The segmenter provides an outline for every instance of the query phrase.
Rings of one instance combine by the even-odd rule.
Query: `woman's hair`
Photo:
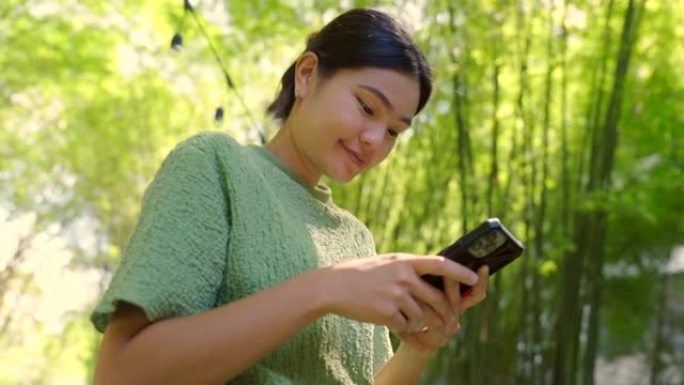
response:
[[[392,69],[415,75],[420,85],[419,101],[416,114],[424,107],[432,91],[432,76],[431,71],[423,55],[407,33],[393,18],[379,11],[368,9],[353,9],[342,14],[335,18],[320,31],[309,36],[305,50],[315,53],[318,58],[318,71],[322,77],[331,77],[340,69],[356,69],[366,67],[374,67]],[[281,79],[281,86],[277,96],[266,110],[276,118],[285,121],[289,115],[295,100],[294,89],[296,61],[286,70]]]

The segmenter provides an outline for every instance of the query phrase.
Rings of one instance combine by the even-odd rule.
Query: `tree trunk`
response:
[[[556,316],[555,354],[553,368],[553,385],[574,385],[574,376],[576,372],[581,314],[580,288],[584,267],[585,253],[580,248],[587,243],[588,232],[588,218],[580,212],[576,213],[571,233],[577,250],[564,252],[560,273],[559,304]],[[584,162],[585,156],[583,152],[585,148],[593,148],[597,145],[596,134],[597,128],[595,116],[600,109],[603,98],[603,87],[607,63],[608,52],[610,45],[610,21],[613,10],[613,0],[609,0],[607,7],[604,35],[604,48],[599,66],[592,66],[598,70],[592,72],[591,88],[591,94],[596,95],[594,101],[588,103],[588,111],[585,121],[585,134],[581,143],[578,170],[578,175],[584,175]],[[582,178],[576,178],[578,192],[584,190],[581,186]]]
[[[586,280],[587,286],[586,290],[589,300],[588,308],[587,345],[584,353],[583,380],[584,385],[593,385],[594,363],[598,345],[598,331],[600,300],[602,291],[602,270],[605,251],[604,247],[607,231],[607,218],[605,208],[589,212],[577,212],[575,243],[578,251],[565,259],[563,295],[559,311],[558,346],[554,384],[559,385],[576,384],[578,359],[581,347],[579,342],[582,302],[580,298],[581,283],[583,267],[582,258],[587,257],[586,275],[592,278]],[[591,148],[589,179],[585,190],[588,197],[595,192],[609,189],[618,134],[618,125],[622,101],[622,95],[636,30],[635,15],[637,6],[630,0],[626,11],[611,94],[606,110],[605,120],[601,130],[596,130]]]
[[[611,189],[611,180],[618,137],[618,126],[621,112],[623,91],[625,86],[633,46],[637,36],[638,24],[646,0],[636,5],[634,0],[630,0],[627,7],[620,42],[617,63],[611,95],[602,132],[602,143],[604,147],[599,153],[597,183],[593,184],[597,188],[607,190]],[[592,279],[588,280],[588,294],[590,298],[588,334],[584,368],[584,385],[593,385],[595,361],[598,348],[598,334],[601,300],[603,285],[603,267],[605,256],[605,244],[607,232],[607,210],[602,210],[595,213],[596,218],[594,222],[596,226],[594,247],[588,248],[590,256],[588,270]]]
[[[520,134],[522,138],[519,152],[523,154],[520,162],[518,162],[520,170],[524,169],[526,157],[530,150],[529,127],[526,110],[527,106],[527,98],[529,94],[528,61],[532,37],[529,29],[527,17],[524,12],[527,7],[525,0],[520,0],[518,4],[517,21],[519,33],[524,36],[520,54],[519,73],[519,88],[515,107],[517,122],[521,127]],[[529,366],[530,362],[529,347],[530,337],[529,320],[529,292],[527,288],[527,280],[529,269],[529,259],[524,257],[521,261],[521,267],[518,282],[520,294],[519,322],[517,344],[519,346],[516,369],[515,384],[530,384]],[[524,210],[525,222],[525,236],[529,237],[529,224],[527,218],[527,206]],[[523,188],[527,189],[530,183],[524,180],[525,173],[522,174]],[[521,173],[511,173],[508,183],[512,183],[513,175],[520,175]]]
[[[650,385],[660,385],[659,376],[663,368],[663,364],[662,355],[664,351],[664,340],[663,329],[665,329],[666,321],[668,298],[671,277],[669,273],[665,272],[661,281],[658,312],[654,334],[654,344],[650,359],[651,360],[650,377]]]
[[[553,14],[556,6],[551,1],[548,14],[547,63],[545,82],[543,119],[542,128],[542,167],[540,179],[540,188],[537,208],[535,217],[534,238],[534,263],[532,272],[532,306],[531,311],[532,315],[531,324],[532,329],[531,352],[531,379],[533,384],[542,384],[544,369],[542,359],[543,334],[541,322],[542,313],[540,276],[539,269],[544,258],[544,245],[546,237],[545,227],[547,203],[547,182],[549,171],[549,134],[551,122],[551,109],[553,90],[553,77],[556,65],[554,55],[555,26],[553,20]]]
[[[451,54],[453,63],[455,64],[457,69],[452,78],[453,90],[453,99],[454,115],[457,131],[457,145],[459,176],[459,184],[461,192],[462,218],[462,232],[465,233],[470,229],[470,202],[474,201],[471,195],[476,196],[472,183],[473,162],[467,114],[468,93],[467,89],[468,87],[466,75],[468,66],[467,59],[464,57],[467,53],[466,41],[462,35],[464,32],[458,29],[456,25],[454,4],[450,2],[448,8],[451,28],[463,50],[462,58],[460,59]],[[465,12],[465,5],[461,11]]]

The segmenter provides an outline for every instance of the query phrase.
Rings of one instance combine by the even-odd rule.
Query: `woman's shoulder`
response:
[[[240,159],[244,147],[226,133],[213,131],[207,131],[194,134],[177,143],[165,157],[158,172],[159,177],[167,177],[171,175],[176,178],[180,175],[201,175],[208,176],[221,174],[225,168],[225,164],[230,164],[232,159]]]
[[[218,166],[223,163],[232,163],[243,158],[247,146],[242,145],[234,138],[225,132],[213,131],[204,131],[192,135],[179,142],[170,152],[167,159],[191,159],[202,162],[209,162]]]
[[[196,148],[206,150],[214,150],[225,149],[227,145],[230,148],[238,148],[242,147],[235,139],[225,132],[215,131],[205,131],[194,134],[178,143],[177,148],[183,148],[187,147],[192,148]]]

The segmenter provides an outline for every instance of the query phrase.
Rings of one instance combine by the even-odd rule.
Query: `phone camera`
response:
[[[501,246],[502,246],[505,241],[505,237],[499,230],[495,230],[489,232],[478,239],[467,249],[471,254],[477,258],[482,258],[488,256]]]

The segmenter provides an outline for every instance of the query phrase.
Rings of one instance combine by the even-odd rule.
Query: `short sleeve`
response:
[[[393,354],[393,352],[388,329],[385,325],[375,325],[373,336],[373,374],[375,375],[385,364],[390,359]]]
[[[90,317],[97,330],[104,331],[119,302],[123,301],[139,306],[151,322],[168,318],[189,315],[214,307],[223,277],[228,243],[229,223],[229,208],[227,191],[218,158],[208,137],[196,136],[180,144],[166,158],[145,193],[139,219],[122,257],[121,263],[103,297]]]

